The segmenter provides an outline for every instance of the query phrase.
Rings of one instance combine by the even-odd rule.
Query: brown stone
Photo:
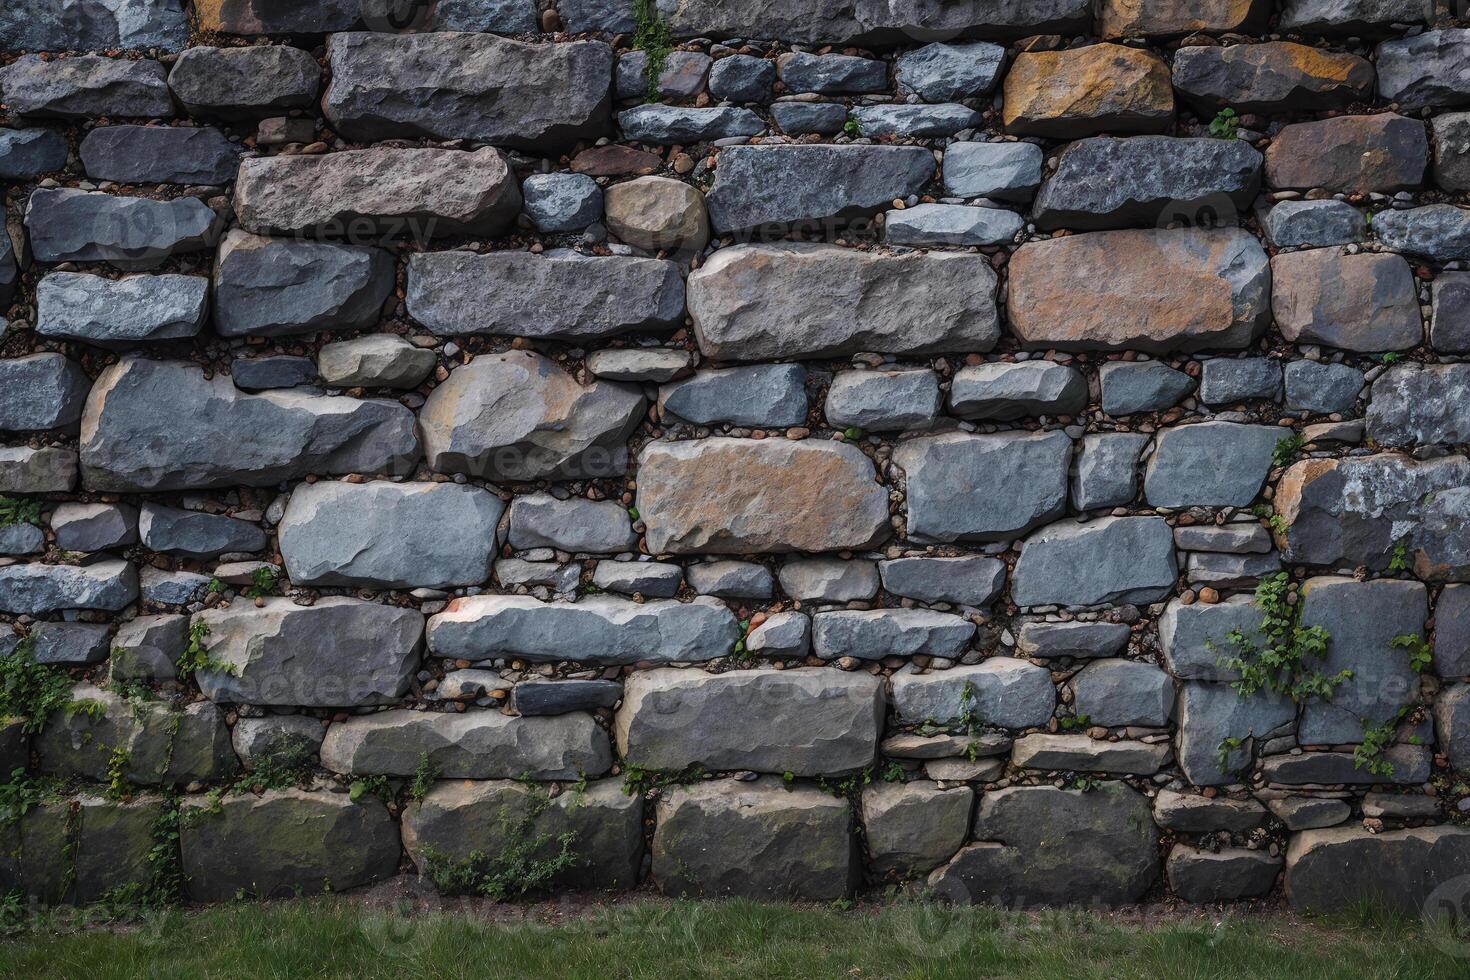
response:
[[[1174,106],[1169,67],[1152,52],[1111,44],[1102,44],[1059,52],[1028,52],[1018,55],[1004,83],[1003,122],[1010,133],[1058,138],[1077,138],[1105,132],[1166,132],[1172,123]]]
[[[649,176],[610,186],[605,193],[606,222],[609,230],[625,243],[650,251],[665,249],[698,252],[708,243],[710,233],[708,216],[702,193],[695,187],[673,178]]]
[[[641,176],[654,173],[662,167],[663,162],[659,155],[616,144],[607,144],[578,153],[571,163],[571,168],[574,172],[596,177]]]
[[[1098,32],[1105,38],[1161,36],[1180,36],[1196,32],[1235,32],[1252,33],[1264,28],[1273,9],[1272,0],[1100,0],[1098,7]]]
[[[890,537],[887,492],[877,481],[873,464],[856,446],[830,441],[712,439],[650,443],[639,457],[637,509],[647,528],[648,550],[653,553],[747,554],[760,552],[827,551],[870,548]]]
[[[1320,344],[1361,352],[1379,352],[1413,348],[1423,340],[1422,320],[1411,268],[1401,256],[1385,253],[1344,254],[1335,247],[1280,254],[1272,258],[1272,310],[1277,324],[1287,341]]]
[[[1277,189],[1304,189],[1321,188],[1336,191],[1392,192],[1421,186],[1429,161],[1429,147],[1424,123],[1391,113],[1365,116],[1343,116],[1284,127],[1265,152],[1265,174],[1267,186]]]
[[[1228,106],[1241,113],[1272,113],[1290,110],[1319,110],[1341,108],[1356,100],[1371,99],[1376,75],[1373,66],[1365,58],[1349,53],[1331,52],[1292,42],[1270,42],[1259,44],[1239,44],[1226,47],[1204,46],[1183,47],[1175,54],[1172,79],[1177,90],[1190,101],[1210,112]]]
[[[1264,251],[1252,236],[1242,229],[1147,230],[1104,231],[1027,244],[1017,250],[1010,264],[1009,317],[1012,330],[1028,347],[1073,350],[1137,350],[1157,353],[1246,348],[1264,328],[1269,304],[1269,264]]]

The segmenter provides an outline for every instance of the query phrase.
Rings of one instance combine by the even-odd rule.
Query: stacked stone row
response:
[[[525,806],[548,841],[571,833],[576,860],[554,887],[828,899],[898,881],[956,900],[1035,904],[1234,900],[1282,893],[1305,910],[1376,898],[1414,911],[1438,884],[1470,872],[1470,787],[1470,458],[1470,30],[1460,10],[1415,0],[814,4],[313,0],[22,0],[0,12],[0,160],[8,233],[0,236],[1,599],[7,656],[69,672],[72,709],[0,723],[0,772],[61,780],[64,790],[5,827],[0,882],[47,900],[90,900],[149,876],[157,826],[176,804],[187,895],[204,900],[356,886],[509,845],[507,813]],[[1331,637],[1314,668],[1341,679],[1330,698],[1241,692],[1231,636],[1264,645],[1260,584],[1285,571],[1300,624]],[[286,745],[305,746],[312,770],[289,789],[258,787]],[[670,53],[638,47],[655,21],[677,41]],[[1372,766],[1362,748],[1372,730],[1391,732]]]

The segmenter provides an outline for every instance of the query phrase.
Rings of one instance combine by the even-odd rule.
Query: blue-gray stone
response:
[[[1411,37],[1390,39],[1377,46],[1378,91],[1383,102],[1396,102],[1405,110],[1453,107],[1470,105],[1470,29],[1445,29],[1425,32]]]
[[[198,335],[207,317],[209,281],[206,277],[174,274],[128,276],[118,280],[82,273],[54,272],[44,276],[37,288],[37,333],[45,336],[79,340],[103,346],[189,338]]]
[[[884,589],[891,594],[927,602],[944,602],[979,607],[987,605],[998,597],[1005,586],[1007,571],[1005,563],[995,558],[975,556],[951,558],[909,557],[878,562],[878,569]]]
[[[395,284],[395,260],[389,252],[373,247],[258,236],[235,228],[224,237],[217,254],[213,279],[214,328],[225,337],[256,335],[269,337],[332,330],[366,329],[375,325]]]
[[[603,217],[603,191],[593,178],[584,174],[554,173],[531,175],[522,182],[522,192],[525,211],[539,231],[551,233],[580,232]]]
[[[48,519],[58,547],[65,551],[91,553],[134,544],[138,541],[138,509],[130,504],[65,503],[58,506]]]
[[[1156,436],[1154,452],[1146,468],[1144,486],[1146,499],[1153,507],[1245,507],[1252,503],[1260,491],[1270,470],[1276,444],[1287,435],[1280,426],[1250,425],[1227,422],[1204,422],[1162,429]]]
[[[1160,517],[1109,517],[1087,522],[1067,520],[1054,523],[1027,538],[1012,578],[1012,600],[1019,606],[1053,605],[1088,606],[1123,603],[1150,603],[1168,596],[1175,589],[1178,569],[1170,526]]]
[[[1102,407],[1105,414],[1116,417],[1142,412],[1167,410],[1180,402],[1195,389],[1196,381],[1187,374],[1158,361],[1112,361],[1101,365],[1098,370],[1102,396]]]
[[[169,75],[169,87],[190,115],[226,119],[247,119],[286,114],[288,110],[314,107],[320,88],[321,68],[309,51],[286,45],[262,45],[241,47],[192,47],[179,57]]]
[[[885,212],[884,240],[891,244],[920,246],[929,245],[954,245],[975,246],[1005,244],[1012,242],[1025,225],[1024,219],[1017,213],[1003,209],[927,203],[922,203],[915,207]]]
[[[774,577],[766,566],[754,563],[728,560],[690,564],[685,571],[688,583],[698,593],[719,598],[743,599],[748,598],[770,598],[774,589]]]
[[[189,29],[182,0],[7,0],[6,6],[0,10],[0,48],[36,51],[89,51],[158,48],[171,51],[181,50],[188,42]]]
[[[1447,204],[1435,204],[1400,211],[1390,210],[1376,214],[1373,223],[1374,232],[1382,243],[1395,251],[1423,256],[1439,262],[1470,259],[1470,210]]]
[[[138,521],[139,538],[144,547],[156,552],[197,560],[210,559],[224,553],[248,553],[263,550],[267,544],[266,534],[258,525],[226,516],[196,511],[188,511],[153,503],[145,503],[140,510]]]
[[[1219,405],[1250,400],[1279,400],[1282,392],[1282,370],[1280,362],[1271,358],[1210,358],[1203,361],[1199,400],[1208,405]]]
[[[90,55],[50,60],[31,53],[0,69],[0,88],[12,112],[20,116],[78,120],[97,117],[128,118],[166,118],[173,115],[174,107],[163,66],[155,61],[134,61]]]
[[[697,52],[676,50],[667,53],[655,86],[655,94],[659,100],[684,101],[693,99],[703,91],[710,71],[711,61],[710,56]],[[646,51],[634,50],[623,53],[617,62],[615,80],[616,96],[619,100],[644,99],[648,92]]]
[[[312,383],[317,380],[317,367],[309,357],[286,355],[272,355],[263,357],[237,358],[230,363],[230,374],[237,387],[250,391],[290,388]]]
[[[0,180],[27,181],[41,174],[62,170],[66,164],[69,151],[66,139],[59,131],[45,128],[15,129],[0,128]]]
[[[683,380],[666,383],[659,389],[660,410],[699,425],[722,423],[745,426],[795,426],[805,423],[808,409],[808,399],[805,388],[806,372],[802,366],[793,364],[757,365],[716,370],[702,370]]]
[[[875,610],[839,610],[818,613],[813,618],[812,649],[815,656],[828,661],[844,656],[865,660],[879,660],[888,656],[906,657],[920,655],[958,658],[967,650],[976,631],[975,625],[962,616],[925,609],[884,608]]]
[[[950,410],[960,418],[1006,421],[1037,415],[1075,415],[1087,405],[1088,385],[1085,376],[1074,367],[1049,361],[1038,360],[1014,363],[994,362],[966,367],[957,372],[952,382],[949,400]]]
[[[59,353],[38,353],[15,358],[0,359],[0,430],[15,432],[42,431],[71,426],[79,421],[91,382],[78,363]]]
[[[927,370],[891,369],[887,370],[846,371],[837,373],[826,394],[825,414],[829,423],[838,428],[854,427],[871,431],[898,431],[930,428],[938,414],[942,398],[937,373]]]
[[[575,496],[561,501],[547,492],[516,496],[511,504],[508,539],[511,546],[518,551],[546,547],[573,553],[611,553],[636,549],[637,538],[627,509],[617,500],[596,501]]]
[[[888,90],[888,65],[885,61],[838,54],[817,55],[801,52],[782,55],[777,62],[779,77],[790,92],[835,95],[846,95],[880,93]]]
[[[1259,646],[1265,642],[1259,631],[1264,620],[1264,612],[1249,595],[1236,595],[1213,604],[1195,602],[1185,606],[1179,599],[1171,600],[1159,621],[1160,648],[1165,667],[1175,676],[1184,680],[1237,681],[1240,675],[1225,663],[1238,653],[1229,635],[1238,630],[1247,642]]]
[[[763,103],[769,101],[777,74],[774,62],[768,59],[739,54],[717,59],[709,71],[709,91],[716,99],[739,103]]]
[[[1363,372],[1347,365],[1323,363],[1309,360],[1293,360],[1285,366],[1286,406],[1290,410],[1324,413],[1352,413],[1365,383]]]
[[[1046,433],[1009,432],[984,435],[952,433],[907,440],[894,449],[893,462],[906,472],[908,536],[915,541],[1006,541],[1064,514],[1073,441],[1059,430]]]
[[[96,180],[108,180],[123,183],[168,183],[198,185],[224,185],[234,181],[243,147],[231,143],[220,130],[210,127],[189,128],[181,127],[124,125],[95,128],[82,140],[79,152],[88,176]]]
[[[36,616],[69,609],[94,609],[115,612],[122,610],[138,598],[138,578],[136,568],[126,561],[110,560],[81,565],[16,564],[0,568],[0,610],[11,613]]]
[[[1443,353],[1470,353],[1470,272],[1443,272],[1433,281],[1433,315],[1430,330],[1430,344],[1437,351]]]
[[[859,134],[864,137],[877,138],[892,136],[900,137],[929,138],[952,136],[962,130],[978,126],[983,121],[980,113],[960,104],[914,105],[865,105],[853,108],[851,113],[858,126]]]
[[[1005,62],[1005,48],[997,44],[978,41],[949,43],[936,42],[905,52],[897,58],[896,72],[900,93],[915,94],[926,102],[948,102],[974,98],[989,94],[995,87]]]
[[[1308,201],[1283,201],[1275,205],[1266,216],[1265,229],[1272,243],[1278,247],[1323,247],[1365,241],[1368,236],[1367,221],[1362,211],[1343,201],[1329,200],[1312,200]]]
[[[775,103],[771,107],[772,116],[782,132],[793,135],[812,133],[830,135],[842,132],[848,119],[849,111],[846,104],[792,101]]]
[[[516,684],[512,689],[511,706],[522,717],[559,715],[577,711],[590,711],[597,708],[612,708],[622,699],[623,687],[621,681],[605,679],[581,679],[553,680],[531,679]]]
[[[0,527],[0,554],[8,557],[35,554],[45,549],[45,535],[41,528],[31,524],[19,523]]]
[[[735,107],[695,108],[658,105],[643,105],[618,113],[618,122],[627,140],[660,145],[697,143],[733,137],[757,135],[765,130],[765,122],[750,109]]]
[[[531,33],[539,29],[535,0],[435,0],[429,3],[405,3],[401,0],[362,0],[360,16],[366,29],[391,32],[426,31],[514,34]]]
[[[943,182],[946,196],[968,198],[983,197],[1007,201],[1030,201],[1042,181],[1043,152],[1040,147],[1030,143],[1016,142],[963,142],[950,145],[945,152]]]
[[[32,191],[25,212],[25,222],[35,260],[44,263],[77,262],[106,262],[126,271],[140,271],[155,268],[173,256],[212,249],[224,221],[200,199],[185,197],[164,201],[63,188]]]
[[[1177,713],[1176,757],[1186,777],[1196,786],[1217,786],[1241,782],[1241,771],[1249,768],[1258,745],[1292,730],[1296,719],[1296,706],[1293,701],[1268,689],[1259,690],[1249,695],[1240,694],[1230,683],[1186,682],[1181,685]],[[1226,739],[1236,740],[1226,747]],[[1222,746],[1225,765],[1222,769]]]
[[[1138,458],[1150,438],[1144,433],[1111,432],[1090,434],[1084,438],[1072,480],[1072,504],[1081,511],[1129,505],[1138,494]]]
[[[98,663],[107,658],[109,650],[109,626],[104,624],[61,622],[38,623],[29,634],[33,641],[32,656],[36,663],[78,666]]]
[[[676,596],[685,578],[682,565],[666,562],[621,561],[605,560],[598,563],[593,576],[593,584],[605,591],[629,595],[639,594],[652,598],[672,598]]]

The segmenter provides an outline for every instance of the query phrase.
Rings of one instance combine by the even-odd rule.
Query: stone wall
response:
[[[1278,895],[1309,911],[1373,898],[1411,911],[1470,871],[1470,515],[1470,22],[1458,5],[1417,0],[852,0],[428,0],[9,0],[0,11],[0,169],[9,235],[0,236],[1,609],[4,618],[2,883],[45,900],[88,901],[130,886],[206,900],[352,887],[415,871],[472,892],[653,887],[677,895],[831,899],[900,883],[947,898],[1020,904],[1217,901]]]

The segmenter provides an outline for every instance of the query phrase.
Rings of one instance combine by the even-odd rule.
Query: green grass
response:
[[[114,978],[315,977],[672,978],[1013,978],[1017,980],[1113,980],[1120,977],[1195,980],[1232,976],[1296,980],[1464,978],[1470,962],[1440,953],[1416,923],[1362,921],[1308,922],[1282,914],[1254,915],[1186,910],[1147,917],[1060,911],[1018,915],[1001,910],[906,904],[836,909],[759,904],[626,901],[609,908],[581,904],[501,905],[437,902],[428,910],[337,899],[220,907],[202,911],[164,910],[128,926],[81,930],[59,928],[42,915],[0,946],[0,976]]]

